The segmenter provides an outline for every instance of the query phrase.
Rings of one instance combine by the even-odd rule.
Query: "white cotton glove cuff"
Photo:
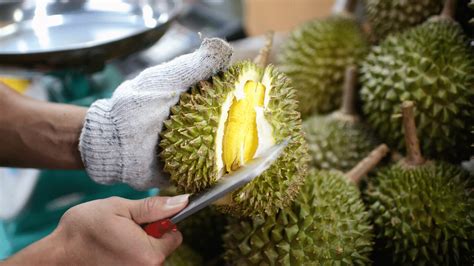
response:
[[[157,148],[159,133],[162,129],[163,121],[169,117],[170,108],[178,102],[180,94],[199,81],[208,79],[212,75],[227,67],[233,51],[227,43],[219,39],[205,39],[198,50],[193,53],[181,56],[167,63],[146,69],[135,78],[121,84],[110,99],[99,100],[92,104],[87,113],[80,138],[79,148],[84,165],[88,174],[94,181],[104,184],[111,184],[119,182],[126,183],[137,189],[141,190],[153,187],[163,187],[168,185],[168,180],[158,163],[157,154]]]

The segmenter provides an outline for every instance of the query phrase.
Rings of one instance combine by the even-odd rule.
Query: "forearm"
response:
[[[7,88],[0,82],[0,166],[72,169],[79,169],[84,167],[77,147],[87,108],[61,104],[57,104],[38,101],[18,94]]]
[[[66,252],[64,249],[64,243],[63,243],[57,239],[58,237],[54,231],[52,234],[47,236],[39,241],[34,243],[12,256],[5,261],[0,261],[0,266],[27,265],[65,265],[69,264]]]

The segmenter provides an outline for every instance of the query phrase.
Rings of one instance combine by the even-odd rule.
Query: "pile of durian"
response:
[[[287,138],[292,140],[277,161],[266,171],[250,183],[177,225],[184,237],[184,244],[166,261],[167,265],[474,265],[474,175],[460,166],[473,157],[474,130],[474,51],[469,39],[454,18],[457,4],[455,0],[366,0],[358,5],[365,8],[365,17],[355,16],[356,0],[348,0],[343,9],[327,18],[310,21],[294,29],[282,48],[276,65],[267,64],[273,37],[268,33],[266,45],[254,61],[237,62],[226,70],[192,87],[172,109],[160,138],[160,158],[174,186],[162,194],[195,193],[212,186],[223,176],[241,167],[273,145]]]

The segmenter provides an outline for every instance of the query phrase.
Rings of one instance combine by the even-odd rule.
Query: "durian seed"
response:
[[[265,87],[262,83],[248,80],[244,86],[244,97],[241,99],[234,98],[229,111],[229,115],[225,125],[223,143],[223,158],[226,169],[229,172],[237,170],[241,166],[253,158],[258,146],[258,137],[255,107],[262,107],[264,103],[265,91]]]

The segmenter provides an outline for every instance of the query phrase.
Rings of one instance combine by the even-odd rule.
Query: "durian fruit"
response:
[[[163,265],[166,266],[199,266],[204,265],[204,263],[202,257],[192,249],[185,245],[182,245],[176,249],[166,260]]]
[[[306,182],[297,200],[289,207],[281,210],[275,215],[266,216],[264,215],[242,220],[235,219],[231,221],[224,236],[225,258],[230,265],[364,265],[370,263],[370,255],[373,248],[373,235],[368,212],[367,212],[361,199],[359,190],[353,182],[357,183],[371,168],[375,166],[388,151],[387,145],[379,145],[370,155],[347,174],[334,170],[311,171],[306,178]]]
[[[227,224],[227,219],[226,215],[219,212],[212,206],[210,206],[201,210],[180,222],[177,226],[183,237],[183,244],[190,247],[201,255],[203,259],[207,262],[216,258],[220,257],[223,252],[223,247],[222,236],[225,231],[225,227]],[[172,186],[160,191],[160,196],[173,196],[178,195],[176,187]]]
[[[371,133],[364,124],[360,123],[359,118],[355,111],[354,102],[357,79],[357,70],[355,66],[349,66],[346,70],[344,88],[343,103],[341,109],[329,115],[314,115],[306,119],[303,123],[303,129],[308,144],[308,148],[311,158],[310,165],[316,169],[325,170],[335,169],[342,171],[348,171],[369,154],[370,151],[376,146],[376,142]]]
[[[473,184],[466,174],[460,167],[439,161],[425,161],[420,152],[414,119],[412,102],[404,102],[403,107],[403,115],[405,136],[407,145],[408,155],[405,159],[379,172],[372,180],[367,192],[367,196],[375,226],[377,245],[383,257],[392,258],[394,265],[472,265],[474,250],[474,209]]]
[[[397,0],[393,0],[389,1],[385,0],[365,0],[367,18],[370,24],[372,33],[373,33],[376,40],[381,40],[390,34],[401,32],[412,27],[422,23],[431,16],[439,13],[443,6],[443,0],[419,0],[415,1]]]
[[[294,91],[288,78],[276,70],[271,65],[265,66],[272,41],[268,41],[258,62],[254,63],[248,61],[234,64],[225,72],[215,76],[209,81],[203,81],[181,96],[179,104],[171,108],[171,118],[164,122],[165,128],[161,135],[161,157],[165,163],[164,168],[170,175],[171,181],[182,191],[189,193],[200,191],[216,183],[218,179],[227,173],[234,171],[251,159],[257,157],[268,148],[286,138],[291,137],[291,141],[277,161],[264,173],[242,188],[230,194],[219,202],[218,210],[237,216],[246,216],[262,213],[273,213],[277,210],[287,206],[295,199],[306,174],[308,158],[306,145],[301,128],[301,120]]]
[[[298,27],[292,31],[288,39],[282,47],[278,60],[279,67],[292,81],[296,89],[301,111],[303,118],[313,113],[324,114],[333,111],[339,107],[341,103],[345,67],[358,62],[365,56],[368,50],[368,43],[362,30],[355,18],[350,12],[353,1],[349,0],[346,5],[346,11],[334,14],[327,18],[312,20]]]
[[[474,0],[471,0],[469,4],[469,8],[473,9],[474,11]],[[469,22],[472,24],[474,24],[474,17],[472,18],[471,18]]]
[[[401,126],[401,120],[392,118],[393,114],[397,112],[401,103],[408,100],[415,102],[417,107],[416,120],[420,134],[425,137],[421,144],[423,152],[429,156],[443,158],[452,161],[469,158],[469,140],[471,136],[469,127],[473,124],[474,112],[474,54],[459,25],[448,16],[446,11],[441,16],[433,18],[421,25],[406,31],[402,34],[388,37],[378,46],[374,47],[362,65],[362,88],[360,93],[367,122],[376,132],[381,139],[390,145],[399,149],[403,149],[403,136],[399,130]],[[446,6],[452,2],[448,0]],[[451,9],[445,7],[444,11]]]
[[[227,223],[227,217],[223,214],[219,212],[212,206],[211,206],[196,213],[179,223],[178,227],[183,236],[183,242],[187,245],[191,247],[201,255],[206,260],[211,260],[220,256],[223,252],[222,236],[225,231],[225,227]]]

